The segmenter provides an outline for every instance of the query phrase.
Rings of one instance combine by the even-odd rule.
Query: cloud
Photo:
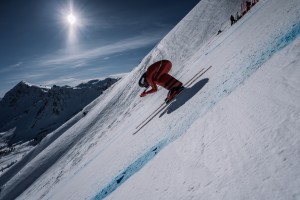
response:
[[[19,62],[13,65],[9,66],[9,68],[16,68],[21,66],[22,64],[23,66],[23,62]]]
[[[18,74],[14,74],[14,75],[7,78],[7,83],[14,83],[18,82],[22,80],[29,80],[34,81],[32,80],[37,80],[41,79],[47,75],[46,73],[20,73]]]
[[[81,79],[77,79],[73,77],[60,77],[54,80],[47,80],[49,81],[40,82],[41,85],[49,86],[56,85],[61,85],[59,86],[66,85],[73,86],[77,85],[83,81]]]
[[[12,70],[16,70],[14,69],[18,68],[24,64],[23,62],[19,62],[15,64],[13,64],[7,67],[0,70],[1,73],[7,72]]]
[[[104,79],[104,77],[99,77],[84,79],[78,78],[71,76],[62,76],[54,80],[50,80],[42,82],[39,83],[39,84],[47,86],[57,85],[61,86],[66,85],[71,86],[73,87],[85,82],[89,82],[88,81],[97,79],[100,80]],[[122,75],[120,75],[116,77],[120,77]]]
[[[108,56],[118,53],[126,52],[130,50],[138,49],[155,43],[162,38],[162,34],[154,34],[150,36],[140,36],[127,39],[107,45],[91,49],[85,50],[81,50],[78,52],[73,53],[61,52],[63,51],[57,52],[53,55],[48,55],[44,56],[36,61],[35,65],[43,67],[55,68],[61,66],[66,66],[76,68],[85,66],[90,61],[97,59],[101,57],[108,58]]]

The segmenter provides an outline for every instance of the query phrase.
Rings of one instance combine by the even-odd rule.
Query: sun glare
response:
[[[60,10],[59,11],[59,17],[60,23],[62,27],[67,34],[66,40],[66,44],[69,51],[73,51],[77,50],[77,47],[79,43],[80,36],[80,32],[85,28],[84,26],[84,21],[83,14],[80,9],[76,9],[72,2],[75,0],[71,0],[69,1],[69,5],[62,6]]]
[[[76,18],[73,14],[69,14],[67,17],[67,19],[70,25],[71,24],[72,25],[76,23]]]

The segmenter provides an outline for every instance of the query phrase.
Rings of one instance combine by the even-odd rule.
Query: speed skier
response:
[[[175,78],[168,74],[172,67],[172,63],[168,60],[162,60],[154,63],[148,67],[146,71],[141,77],[139,81],[139,86],[142,87],[146,88],[140,95],[140,97],[144,97],[148,94],[149,94],[153,93],[157,91],[157,85],[158,85],[168,90],[169,90],[169,92],[166,99],[165,100],[166,103],[170,102],[172,99],[184,89],[182,82],[181,82]],[[151,86],[152,90],[151,88],[148,92],[147,89]]]

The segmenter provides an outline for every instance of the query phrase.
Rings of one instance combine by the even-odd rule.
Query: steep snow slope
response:
[[[12,199],[20,194],[19,199],[106,199],[299,199],[300,178],[299,161],[299,134],[300,105],[299,97],[300,75],[299,62],[300,6],[298,0],[283,1],[277,0],[262,0],[231,28],[228,21],[224,16],[236,13],[240,2],[210,0],[201,2],[149,54],[137,68],[89,106],[90,111],[86,117],[69,126],[62,136],[52,142],[13,177],[9,180],[2,182],[1,199]],[[162,102],[168,91],[161,89],[155,94],[142,98],[138,96],[141,91],[136,84],[146,65],[162,58],[175,60],[171,73],[186,83],[197,71],[212,66],[200,79],[180,96],[163,112],[133,136],[137,126]],[[206,24],[215,21],[227,29],[216,37],[217,26],[204,29]],[[206,12],[205,19],[197,17],[204,7]]]
[[[280,199],[285,200],[300,199],[300,158],[300,135],[300,77],[300,36],[295,41],[266,61],[256,73],[244,82],[228,96],[215,103],[216,98],[210,99],[206,94],[209,89],[203,88],[201,94],[195,102],[194,109],[198,109],[203,116],[194,121],[192,125],[172,142],[163,140],[152,147],[152,154],[148,154],[149,158],[155,157],[121,186],[111,194],[107,199],[194,199],[198,200],[217,199]],[[228,93],[221,88],[216,88],[216,93]],[[216,104],[214,108],[210,109],[206,114],[208,104]],[[216,79],[213,74],[208,85]],[[162,147],[166,147],[155,156],[154,152],[160,151]],[[152,130],[158,124],[149,125]],[[154,133],[149,131],[144,136]],[[101,197],[101,189],[97,197]],[[106,185],[105,190],[109,191]],[[178,131],[174,130],[173,134]]]

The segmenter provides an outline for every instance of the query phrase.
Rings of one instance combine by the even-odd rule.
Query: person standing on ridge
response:
[[[184,89],[182,82],[181,82],[175,78],[168,74],[172,67],[172,63],[168,60],[162,60],[156,62],[149,66],[145,73],[142,76],[139,81],[139,86],[142,87],[146,88],[140,95],[140,97],[144,97],[148,94],[149,94],[153,93],[157,91],[157,85],[158,85],[168,90],[169,90],[168,96],[165,100],[166,103],[170,102],[172,99]],[[152,90],[151,88],[148,92],[147,89],[151,86]]]
[[[230,17],[231,23],[231,27],[236,21],[233,15],[231,15]]]

